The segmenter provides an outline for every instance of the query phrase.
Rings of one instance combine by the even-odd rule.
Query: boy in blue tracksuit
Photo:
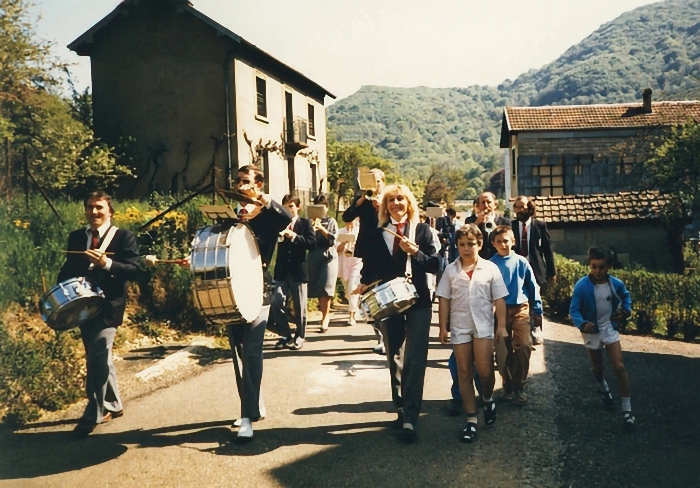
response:
[[[592,373],[599,386],[599,393],[605,406],[610,409],[614,408],[613,398],[604,377],[602,349],[606,348],[613,369],[616,375],[621,396],[621,402],[625,427],[632,428],[636,425],[631,409],[629,376],[623,363],[619,331],[619,323],[631,315],[631,304],[630,295],[623,282],[615,277],[609,276],[608,272],[613,261],[613,254],[608,248],[598,247],[588,250],[590,274],[577,282],[574,288],[570,308],[570,314],[575,326],[581,330],[584,344],[592,363]]]
[[[490,239],[497,252],[490,260],[498,266],[509,294],[505,297],[506,309],[506,325],[508,336],[506,343],[508,351],[505,361],[505,368],[501,368],[503,379],[504,401],[514,401],[517,406],[527,405],[527,397],[523,391],[528,376],[531,351],[530,313],[531,307],[536,326],[542,327],[542,303],[538,286],[528,260],[512,251],[515,242],[511,226],[497,226],[490,235]]]

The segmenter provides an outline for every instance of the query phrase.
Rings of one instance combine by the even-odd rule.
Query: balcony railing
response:
[[[289,121],[285,118],[283,119],[284,135],[284,141],[287,147],[293,149],[297,150],[308,147],[308,124],[307,120],[301,117],[295,117],[293,120]]]

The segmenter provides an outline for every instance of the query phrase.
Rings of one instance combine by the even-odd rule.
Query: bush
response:
[[[0,321],[0,404],[7,409],[3,420],[11,426],[17,426],[39,419],[41,409],[53,411],[63,408],[80,399],[83,394],[84,362],[83,348],[76,331],[57,333],[41,325],[33,327],[25,323],[7,323]]]
[[[673,338],[681,334],[685,341],[694,341],[700,331],[700,273],[686,276],[667,273],[654,273],[641,269],[620,269],[611,271],[612,275],[622,280],[630,292],[632,300],[632,314],[627,325],[638,334],[645,335],[656,333]],[[576,281],[588,274],[588,267],[556,254],[557,278],[556,282],[548,287],[543,296],[546,304],[546,309],[551,315],[560,320],[568,317],[571,294]]]

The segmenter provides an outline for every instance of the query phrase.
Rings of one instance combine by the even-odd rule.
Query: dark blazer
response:
[[[548,230],[545,222],[533,217],[531,223],[528,254],[527,258],[531,265],[537,282],[541,286],[546,284],[549,279],[556,275],[556,270]],[[514,236],[515,244],[513,249],[520,254],[520,228],[519,221],[513,220],[512,227]]]
[[[111,253],[112,264],[109,271],[102,268],[89,269],[90,262],[85,254],[68,254],[66,261],[61,268],[58,275],[57,282],[62,282],[68,279],[78,277],[86,277],[96,282],[103,291],[107,300],[107,305],[100,316],[107,327],[116,327],[122,323],[126,302],[126,281],[137,279],[139,268],[138,262],[139,254],[135,236],[132,232],[119,228],[105,251]],[[85,227],[69,233],[67,251],[83,251],[87,249],[87,236]]]
[[[371,251],[365,256],[361,273],[361,284],[370,284],[380,279],[382,284],[398,277],[405,276],[407,254],[401,250],[392,256],[385,241],[383,228],[375,228],[369,234],[367,241]],[[426,273],[436,273],[439,267],[439,261],[436,247],[430,227],[423,223],[419,223],[416,228],[415,240],[419,248],[417,255],[412,258],[413,283],[419,296],[418,300],[413,307],[431,307],[431,300]],[[409,226],[403,231],[406,236],[409,232]]]
[[[253,232],[256,238],[264,267],[269,266],[278,240],[279,233],[287,227],[291,221],[292,217],[287,208],[272,200],[269,208],[263,208],[259,214],[247,223],[250,228]]]
[[[478,225],[479,229],[481,230],[484,242],[479,254],[480,257],[488,260],[496,254],[498,253],[490,241],[489,234],[486,230],[483,223]],[[511,220],[505,217],[497,216],[494,221],[496,226],[506,225],[511,226]],[[477,219],[476,215],[473,214],[465,219],[465,224],[475,223]]]
[[[348,208],[344,212],[342,217],[344,222],[352,222],[355,218],[359,218],[360,225],[355,248],[354,256],[358,258],[364,258],[367,251],[371,249],[370,244],[370,236],[378,226],[378,213],[371,200],[366,199],[361,205],[357,206],[357,200],[361,197],[356,197]]]
[[[295,281],[303,283],[308,282],[308,268],[306,260],[307,251],[314,249],[315,245],[315,236],[311,221],[307,219],[299,217],[295,223],[292,230],[297,234],[293,241],[287,238],[282,242],[278,243],[277,252],[277,256],[274,273],[274,280],[279,281],[289,278]]]

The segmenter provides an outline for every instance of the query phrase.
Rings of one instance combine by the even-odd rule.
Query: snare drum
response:
[[[194,278],[193,288],[195,303],[200,312],[212,323],[218,325],[227,325],[254,321],[259,315],[263,305],[263,273],[262,262],[255,237],[247,225],[241,223],[231,226],[214,225],[199,230],[194,240],[190,260],[190,265]]]
[[[81,326],[87,323],[98,315],[106,303],[103,291],[93,282],[83,277],[78,277],[61,282],[54,286],[40,299],[39,306],[42,318],[52,329],[59,331]]]
[[[380,320],[401,313],[411,307],[418,300],[418,295],[415,286],[406,277],[399,277],[377,286],[363,294],[360,299],[360,304],[364,312],[370,317],[375,320]]]

